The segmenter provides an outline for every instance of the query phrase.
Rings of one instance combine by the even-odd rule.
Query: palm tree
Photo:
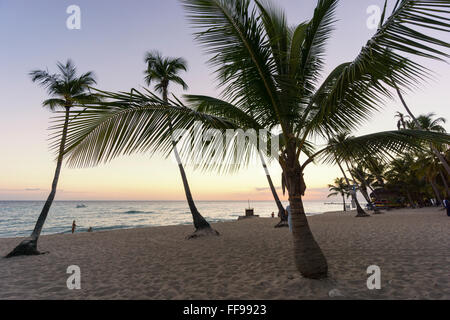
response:
[[[386,164],[381,162],[377,159],[370,155],[366,155],[368,156],[364,159],[364,165],[368,172],[373,176],[376,181],[373,183],[373,187],[376,188],[383,188],[385,187],[384,176],[386,169]]]
[[[336,178],[334,182],[334,185],[329,185],[329,191],[331,192],[328,196],[328,198],[339,195],[341,195],[343,200],[343,211],[346,212],[347,210],[346,202],[345,200],[345,196],[349,197],[349,185],[346,183],[345,178],[340,177],[342,178]]]
[[[421,115],[415,119],[417,120],[415,121],[409,121],[408,120],[407,125],[409,129],[420,129],[428,131],[440,132],[442,133],[446,132],[446,130],[443,126],[447,122],[445,118],[441,117],[435,119],[436,114],[434,113],[428,113],[430,114]]]
[[[429,116],[422,117],[421,121],[416,117],[414,115],[409,107],[406,102],[400,89],[394,81],[392,81],[393,85],[394,86],[401,101],[405,109],[411,118],[413,123],[415,123],[411,126],[417,129],[427,130],[426,126],[429,129],[433,127],[441,129],[440,123],[444,122],[445,124],[445,119],[441,118],[434,121],[429,121],[434,115],[433,113],[428,115]],[[446,159],[442,153],[438,151],[438,150],[435,146],[431,145],[432,152],[436,155],[444,167],[448,175],[450,175],[450,166]],[[424,124],[426,127],[422,127]]]
[[[431,187],[436,198],[439,204],[443,204],[443,200],[439,189],[437,183],[437,178],[439,175],[439,164],[437,160],[434,155],[420,154],[414,166],[416,170],[419,177],[425,178]]]
[[[376,206],[374,206],[371,199],[369,195],[368,188],[371,192],[375,191],[372,185],[375,179],[370,173],[367,173],[362,161],[357,160],[355,162],[357,165],[351,168],[350,172],[354,180],[360,187],[360,191],[366,200],[370,207],[374,209],[375,213],[380,213]]]
[[[335,154],[335,162],[340,169],[348,186],[351,188],[352,185],[345,171],[342,166],[342,163],[345,163],[348,171],[352,176],[352,179],[355,183],[356,181],[350,168],[349,161],[353,160],[352,159],[352,153],[348,153],[348,149],[345,143],[351,138],[348,133],[344,132],[336,135],[328,140],[328,146],[334,156]],[[355,190],[350,190],[350,194],[352,198],[352,201],[356,204],[357,210],[357,217],[369,217],[369,215],[364,211],[359,202],[357,198],[357,189],[353,189]],[[336,156],[339,154],[341,155],[340,157]]]
[[[420,129],[428,131],[438,132],[445,133],[446,129],[442,126],[447,122],[445,118],[441,117],[435,119],[436,113],[428,113],[430,114],[421,115],[414,121],[407,122],[410,129]],[[430,144],[431,153],[434,153],[440,160],[441,158],[439,156],[440,154],[444,161],[440,161],[445,171],[445,163],[449,163],[442,154],[442,151],[449,147],[445,145],[436,145]],[[450,195],[449,187],[442,168],[438,167],[438,171],[442,181],[446,189],[447,195]]]
[[[37,70],[30,72],[31,80],[46,88],[48,93],[52,98],[48,99],[43,102],[43,106],[53,112],[60,109],[65,111],[64,122],[60,136],[58,158],[50,193],[40,214],[30,238],[24,241],[20,244],[7,256],[8,258],[23,255],[39,255],[40,253],[37,248],[39,238],[50,209],[55,197],[63,160],[68,129],[71,109],[85,103],[95,101],[94,96],[90,94],[88,87],[96,83],[92,71],[77,77],[76,67],[70,59],[64,64],[58,62],[57,66],[59,70],[59,74],[51,74],[47,71]]]
[[[161,93],[164,104],[168,106],[169,102],[168,97],[169,93],[168,89],[171,82],[182,86],[185,91],[189,88],[183,79],[178,75],[182,71],[187,71],[187,62],[182,58],[171,58],[163,57],[158,51],[146,53],[145,61],[148,67],[145,72],[145,80],[147,85],[150,86],[152,82],[156,82],[155,90]],[[171,116],[167,115],[167,123],[169,128],[169,132],[172,137],[173,151],[178,164],[184,187],[186,197],[193,219],[194,226],[196,230],[192,235],[188,237],[190,239],[202,236],[212,235],[219,236],[218,232],[214,230],[198,210],[194,202],[183,164],[179,155],[176,138],[174,136]]]
[[[386,176],[388,183],[388,187],[391,187],[393,189],[397,189],[402,190],[408,200],[412,209],[415,205],[412,195],[412,191],[419,185],[417,178],[416,172],[414,169],[414,165],[416,162],[411,155],[403,155],[402,156],[391,161],[386,171]]]
[[[285,13],[273,4],[247,0],[183,0],[184,5],[192,24],[197,28],[196,38],[212,57],[209,61],[217,73],[223,99],[194,97],[186,97],[190,105],[186,106],[180,101],[170,101],[170,107],[149,92],[117,93],[103,92],[103,97],[109,99],[107,104],[90,105],[90,111],[77,120],[77,125],[71,135],[71,144],[67,151],[71,162],[80,166],[93,165],[123,153],[151,150],[167,150],[170,130],[161,124],[161,118],[171,114],[174,129],[190,129],[197,120],[200,124],[200,133],[213,129],[224,131],[228,129],[263,128],[278,131],[284,142],[276,159],[283,170],[283,185],[287,188],[291,208],[295,262],[298,269],[304,277],[318,279],[327,277],[328,264],[309,227],[302,201],[307,189],[303,171],[323,154],[333,155],[334,151],[326,147],[312,153],[307,150],[307,144],[317,145],[315,138],[326,138],[340,132],[355,130],[379,108],[382,99],[390,96],[389,89],[393,86],[392,78],[398,86],[407,88],[424,76],[424,68],[404,55],[438,58],[446,56],[435,47],[448,47],[447,43],[421,33],[438,27],[445,31],[449,30],[445,14],[450,7],[447,0],[428,2],[412,0],[399,0],[389,18],[382,20],[379,29],[363,48],[355,60],[337,66],[320,85],[324,61],[325,45],[335,24],[335,16],[338,0],[319,0],[311,20],[292,27],[288,26]],[[393,132],[383,132],[350,139],[345,142],[347,153],[359,159],[368,154],[377,157],[386,157],[387,152],[396,154],[412,147],[421,149],[424,141],[449,142],[449,135],[425,131],[402,130]],[[200,167],[206,170],[237,170],[247,165],[256,146],[247,141],[241,147],[240,158],[233,157],[236,145],[232,140],[227,148],[215,149],[198,138],[191,142],[205,151]],[[210,109],[227,117],[196,110],[195,106],[206,101]],[[420,32],[407,22],[420,19]],[[220,157],[223,161],[220,166],[207,160]],[[133,119],[133,126],[123,126],[125,119]],[[306,160],[301,163],[300,156],[307,154]],[[433,49],[427,47],[424,43],[433,44]],[[109,136],[104,133],[114,131]]]
[[[408,122],[410,117],[409,116],[405,116],[404,114],[400,112],[396,112],[395,118],[398,118],[397,126],[398,130],[405,129],[406,129],[407,123]]]

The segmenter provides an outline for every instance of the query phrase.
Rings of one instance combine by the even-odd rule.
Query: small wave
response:
[[[132,210],[124,212],[124,214],[153,214],[156,212],[150,211],[141,211],[135,210]]]

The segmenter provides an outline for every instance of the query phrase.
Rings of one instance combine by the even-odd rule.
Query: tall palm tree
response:
[[[60,135],[59,148],[56,167],[50,193],[40,214],[30,238],[24,241],[15,248],[7,257],[11,257],[23,255],[36,255],[40,254],[37,248],[39,238],[52,204],[56,195],[57,187],[62,166],[69,123],[71,109],[85,103],[95,101],[95,96],[90,94],[89,87],[96,83],[92,72],[88,72],[77,78],[76,67],[70,59],[64,64],[57,62],[59,73],[55,74],[51,74],[47,71],[37,70],[30,72],[31,79],[45,88],[51,97],[43,102],[43,106],[53,112],[61,109],[65,111],[64,121]]]
[[[145,71],[145,82],[149,86],[156,81],[155,90],[162,94],[162,99],[165,105],[169,106],[169,85],[172,83],[182,86],[184,90],[188,90],[188,86],[185,82],[178,74],[182,71],[187,71],[187,62],[182,58],[173,58],[163,57],[159,51],[146,53],[145,61],[147,64],[147,68]],[[190,239],[202,236],[213,235],[217,236],[219,233],[213,229],[203,216],[199,212],[194,202],[183,164],[178,151],[177,145],[177,141],[174,135],[171,116],[167,114],[167,124],[169,128],[169,132],[172,137],[173,151],[178,164],[184,188],[187,201],[192,215],[195,231],[192,235],[188,237]]]
[[[310,229],[303,205],[303,198],[307,189],[304,174],[305,168],[330,149],[326,147],[311,154],[306,151],[306,144],[318,145],[316,138],[326,139],[329,134],[355,130],[379,108],[382,99],[389,96],[393,78],[398,86],[407,88],[424,76],[424,68],[412,60],[414,56],[433,58],[446,57],[437,47],[448,47],[448,43],[422,33],[434,29],[449,30],[446,13],[450,8],[448,0],[423,1],[411,0],[399,0],[390,15],[381,21],[379,29],[363,48],[354,61],[341,64],[320,84],[324,63],[325,46],[335,25],[335,16],[338,0],[319,0],[313,15],[309,21],[290,27],[283,11],[269,2],[242,0],[182,0],[191,22],[197,30],[196,38],[211,55],[210,63],[215,69],[222,92],[222,99],[211,98],[187,97],[188,107],[179,101],[170,101],[170,108],[161,106],[167,104],[150,93],[102,93],[110,101],[106,104],[91,106],[90,111],[77,120],[78,125],[71,136],[71,145],[67,151],[72,162],[80,166],[93,165],[122,153],[166,149],[169,140],[168,129],[161,124],[160,118],[171,114],[174,129],[190,129],[197,120],[201,126],[200,131],[254,128],[262,127],[271,130],[278,130],[284,143],[276,159],[281,166],[291,208],[295,263],[302,275],[308,278],[318,279],[327,277],[328,264]],[[363,154],[381,158],[388,153],[397,153],[412,145],[417,149],[425,141],[449,142],[449,135],[417,130],[403,130],[375,134],[350,139],[345,143],[354,158],[362,158]],[[245,151],[238,153],[239,159],[234,158],[236,144],[232,140],[227,148],[214,149],[199,138],[191,142],[204,149],[202,167],[206,170],[236,170],[248,164],[255,147],[251,141],[239,145]],[[195,109],[195,105],[202,104],[206,102],[210,109],[229,116],[222,117]],[[420,19],[420,31],[407,22]],[[220,157],[223,161],[220,166],[207,160]],[[121,122],[133,118],[133,126],[125,127]],[[105,135],[108,129],[121,134]],[[301,161],[300,156],[307,154],[306,160]],[[425,44],[433,44],[433,48],[428,48]],[[404,58],[406,51],[411,59]]]
[[[405,116],[404,114],[400,112],[396,112],[395,117],[396,118],[398,119],[397,126],[398,130],[405,129],[406,129],[407,123],[408,122],[410,117],[409,116]]]
[[[350,195],[349,192],[349,185],[346,183],[345,178],[340,177],[342,178],[336,178],[334,182],[334,185],[329,185],[329,191],[331,192],[328,196],[328,198],[334,196],[341,195],[343,200],[343,211],[346,212],[347,208],[346,204],[345,197]]]

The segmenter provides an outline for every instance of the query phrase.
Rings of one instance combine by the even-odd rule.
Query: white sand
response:
[[[276,219],[254,219],[246,221],[214,224],[214,228],[221,232],[221,237],[186,241],[184,237],[192,231],[191,226],[163,227],[84,234],[45,236],[40,239],[40,249],[51,253],[47,255],[0,260],[0,299],[256,299],[329,299],[329,291],[339,289],[346,299],[450,299],[450,219],[442,210],[430,209],[392,211],[386,214],[367,218],[354,218],[354,214],[332,213],[309,218],[312,229],[328,260],[330,268],[330,280],[320,281],[303,279],[296,270],[293,260],[291,236],[287,229],[274,229]],[[69,276],[66,272],[69,265],[78,265],[81,269],[82,290],[73,291],[67,290],[66,281]],[[382,272],[382,289],[374,291],[367,290],[367,268],[371,265],[378,265]],[[0,255],[5,255],[18,243],[20,239],[1,239],[0,244]]]

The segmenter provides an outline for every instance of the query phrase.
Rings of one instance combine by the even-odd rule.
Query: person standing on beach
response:
[[[445,197],[444,204],[445,208],[447,209],[447,214],[450,218],[450,201],[448,197],[446,199]]]
[[[72,226],[72,233],[73,235],[75,233],[76,225],[77,227],[76,222],[74,219]]]

